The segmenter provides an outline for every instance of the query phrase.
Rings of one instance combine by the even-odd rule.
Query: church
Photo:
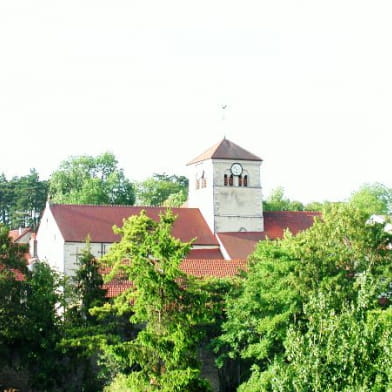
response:
[[[212,276],[221,277],[234,275],[245,266],[247,257],[253,252],[257,243],[267,238],[272,239],[281,239],[286,228],[295,234],[310,227],[318,213],[303,211],[298,212],[282,211],[263,212],[262,205],[261,158],[225,138],[193,159],[188,163],[189,193],[186,207],[172,209],[177,218],[173,228],[173,235],[182,241],[194,240],[191,250],[181,265],[184,272],[197,276]],[[75,269],[75,264],[81,251],[85,246],[86,238],[90,237],[91,251],[97,257],[104,255],[112,244],[120,239],[112,232],[113,225],[122,226],[123,219],[139,213],[143,210],[153,219],[158,219],[163,207],[110,206],[106,205],[69,205],[48,203],[43,213],[36,237],[36,256],[41,260],[47,260],[50,265],[65,275],[72,275]]]

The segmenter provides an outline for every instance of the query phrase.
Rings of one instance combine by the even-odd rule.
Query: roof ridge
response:
[[[262,161],[262,159],[244,148],[233,142],[225,138],[216,144],[215,144],[206,150],[191,161],[187,163],[188,166],[205,160],[212,159],[223,159],[230,160],[232,159],[246,161]]]
[[[152,209],[161,209],[182,210],[197,210],[200,208],[194,207],[179,207],[159,206],[137,205],[132,205],[110,204],[87,204],[67,203],[50,203],[50,206],[76,207],[99,207],[110,208],[114,207],[119,208],[129,208]]]

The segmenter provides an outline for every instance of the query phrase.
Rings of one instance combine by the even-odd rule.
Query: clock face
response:
[[[231,167],[231,171],[233,175],[237,175],[235,176],[241,175],[242,171],[242,167],[241,164],[237,163],[234,163]]]

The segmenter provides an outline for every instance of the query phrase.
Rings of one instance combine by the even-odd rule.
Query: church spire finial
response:
[[[228,105],[227,104],[223,104],[221,105],[222,115],[222,125],[224,137],[223,139],[226,140],[226,134],[225,123],[226,118],[225,113],[226,115],[226,110],[228,107]]]

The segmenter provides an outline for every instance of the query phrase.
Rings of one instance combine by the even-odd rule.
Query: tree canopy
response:
[[[369,215],[376,214],[392,214],[392,189],[382,184],[378,183],[373,183],[371,184],[365,184],[360,187],[357,191],[353,192],[349,199],[349,203],[355,207],[364,211]]]
[[[153,176],[139,183],[137,187],[137,202],[139,205],[152,206],[158,206],[165,205],[169,207],[179,207],[186,201],[188,192],[188,179],[183,176],[160,174],[155,173]]]
[[[138,366],[128,375],[120,375],[108,390],[137,391],[164,391],[168,392],[179,391],[209,391],[208,384],[201,378],[196,357],[196,348],[201,336],[196,327],[205,317],[205,295],[198,289],[193,280],[179,270],[179,264],[190,249],[191,243],[182,243],[171,235],[172,226],[175,219],[174,215],[169,211],[160,216],[159,222],[152,220],[143,213],[126,219],[122,228],[115,228],[115,232],[121,235],[121,241],[113,245],[103,261],[109,263],[112,269],[109,279],[119,275],[132,282],[132,286],[114,301],[121,311],[131,309],[133,313],[131,320],[135,324],[143,326],[134,340],[117,348],[131,365]]]
[[[12,229],[20,227],[30,227],[35,228],[37,227],[40,215],[46,203],[48,190],[48,182],[40,180],[36,169],[31,169],[28,175],[17,177],[7,180],[4,174],[0,175],[0,222]]]
[[[49,194],[52,201],[59,203],[90,204],[127,205],[133,205],[135,200],[135,193],[133,184],[125,177],[123,170],[118,168],[118,163],[114,155],[110,153],[105,153],[95,157],[86,155],[84,156],[72,157],[67,160],[62,162],[57,170],[52,173],[50,180]]]
[[[392,380],[389,373],[385,374],[383,368],[374,368],[370,362],[379,363],[386,359],[384,351],[389,352],[391,343],[389,331],[390,317],[379,303],[380,298],[389,298],[392,279],[392,253],[389,249],[392,235],[385,232],[382,224],[367,224],[367,213],[346,205],[335,205],[326,210],[311,228],[293,237],[288,235],[281,241],[262,241],[251,258],[249,271],[241,289],[227,301],[227,320],[223,325],[223,334],[218,340],[218,347],[224,355],[235,358],[242,363],[241,391],[386,391],[392,386]],[[364,373],[359,379],[356,375],[362,361]]]

